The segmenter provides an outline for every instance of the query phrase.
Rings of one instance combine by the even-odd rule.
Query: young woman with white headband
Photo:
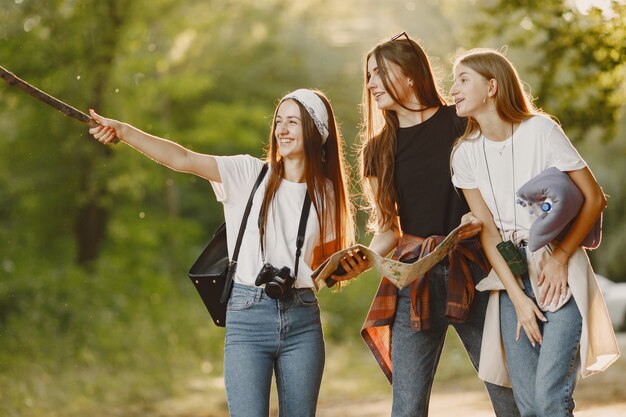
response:
[[[353,242],[354,229],[342,140],[329,100],[319,91],[299,89],[283,97],[275,110],[269,141],[269,148],[265,161],[270,167],[254,198],[242,243],[232,293],[227,306],[224,370],[227,396],[230,415],[243,417],[268,416],[272,377],[275,372],[278,394],[279,416],[314,416],[324,367],[325,353],[318,302],[313,291],[312,270],[328,256]],[[105,144],[113,143],[116,137],[156,161],[176,171],[191,173],[210,181],[219,202],[223,202],[229,243],[235,241],[250,192],[265,162],[247,155],[217,156],[196,153],[168,140],[149,135],[130,125],[100,116],[92,110],[91,115],[101,126],[88,130],[96,139]],[[274,278],[274,272],[287,267],[294,282],[284,286],[284,293],[268,291],[258,278]],[[301,255],[296,255],[296,242],[301,218],[306,225]],[[308,218],[304,209],[307,195],[311,203]]]

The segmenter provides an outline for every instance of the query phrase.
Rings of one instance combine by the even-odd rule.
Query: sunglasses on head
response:
[[[403,40],[405,40],[400,38],[404,37],[411,47],[418,58],[422,57],[421,56],[418,52],[413,43],[406,32],[405,31],[396,35],[391,38],[391,41]]]

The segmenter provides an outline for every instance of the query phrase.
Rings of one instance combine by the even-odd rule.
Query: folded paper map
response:
[[[450,251],[460,240],[458,235],[460,230],[470,223],[467,222],[460,225],[448,234],[440,244],[430,253],[422,258],[410,263],[406,263],[388,258],[382,256],[363,245],[359,244],[346,248],[337,252],[332,255],[317,268],[312,274],[315,286],[318,291],[325,286],[332,285],[333,281],[331,276],[335,271],[339,265],[339,259],[349,252],[361,251],[370,262],[372,267],[376,269],[378,273],[391,281],[396,287],[400,289],[410,284],[417,279],[421,277],[434,266],[447,256]],[[332,279],[327,282],[328,278]]]

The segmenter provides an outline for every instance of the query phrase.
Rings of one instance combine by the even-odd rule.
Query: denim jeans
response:
[[[544,312],[547,322],[538,321],[543,340],[541,345],[537,344],[533,348],[522,328],[519,341],[515,340],[516,336],[517,318],[513,303],[506,292],[502,291],[500,295],[500,311],[501,331],[512,385],[517,404],[523,417],[559,417],[573,416],[574,402],[572,397],[577,381],[580,365],[579,346],[582,328],[582,319],[574,298],[572,298],[556,312]],[[537,303],[527,274],[523,279],[525,293]]]
[[[263,289],[235,283],[227,306],[224,366],[225,384],[230,415],[234,417],[267,417],[269,413],[269,401],[272,378],[275,373],[278,396],[279,416],[300,417],[315,415],[325,358],[325,350],[318,302],[312,289],[294,289],[290,295],[280,300],[269,299]]]
[[[392,417],[427,417],[429,401],[433,382],[443,348],[447,330],[450,324],[454,327],[474,367],[478,368],[485,315],[489,294],[476,291],[467,321],[463,323],[451,323],[445,315],[449,268],[445,263],[439,263],[430,272],[429,277],[431,329],[416,332],[410,328],[410,286],[399,291],[396,316],[393,324],[392,345],[393,380],[392,387]],[[489,383],[485,384],[495,412],[498,417],[514,417],[519,415],[511,389]],[[472,264],[472,272],[476,283],[485,275]],[[459,409],[459,415],[465,414]]]

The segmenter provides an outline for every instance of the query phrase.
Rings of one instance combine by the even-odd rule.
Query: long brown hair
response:
[[[492,49],[481,48],[471,50],[458,57],[455,61],[455,67],[460,64],[465,66],[475,71],[487,80],[496,79],[498,87],[495,96],[495,105],[498,116],[506,122],[519,123],[541,112],[533,104],[530,95],[525,92],[523,83],[520,78],[517,71],[511,62],[501,53]],[[468,117],[466,129],[464,133],[457,141],[454,148],[462,141],[475,136],[480,132],[480,126],[474,118]]]
[[[343,149],[343,139],[339,131],[329,100],[321,91],[313,90],[316,95],[320,97],[326,107],[328,114],[328,124],[329,136],[323,145],[322,138],[313,120],[304,106],[296,100],[293,101],[298,105],[302,122],[305,168],[305,179],[307,186],[307,191],[318,216],[322,253],[326,257],[337,251],[350,245],[354,242],[354,228],[353,213],[348,183],[349,173]],[[283,178],[284,168],[282,158],[278,151],[278,146],[275,133],[276,117],[280,104],[276,108],[273,118],[266,158],[266,162],[270,164],[269,174],[261,209],[261,224],[266,226],[269,207]],[[334,228],[335,241],[331,248],[327,248],[323,245],[325,236],[330,227]],[[332,206],[331,216],[327,215]],[[334,224],[328,225],[329,219]],[[333,251],[325,253],[326,249]]]
[[[361,169],[360,173],[366,198],[366,209],[369,213],[368,229],[373,230],[386,230],[392,225],[397,213],[397,194],[394,183],[396,135],[399,124],[396,112],[376,109],[367,85],[369,80],[368,71],[368,62],[372,56],[375,58],[383,85],[391,98],[401,106],[409,110],[420,111],[446,104],[437,86],[430,62],[427,55],[418,43],[411,39],[400,38],[381,43],[366,54],[362,103],[363,122],[361,128],[361,144],[359,152]],[[413,93],[421,105],[420,109],[412,109],[401,103],[398,92],[392,81],[387,64],[390,62],[398,65],[403,75],[413,80]],[[375,194],[365,179],[371,176],[377,177],[378,189]]]

